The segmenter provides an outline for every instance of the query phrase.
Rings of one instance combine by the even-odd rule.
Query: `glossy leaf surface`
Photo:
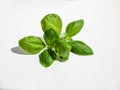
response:
[[[54,43],[57,39],[58,41],[59,36],[57,34],[53,29],[48,29],[50,30],[45,31],[44,36],[45,42],[46,42],[48,46],[53,46]]]
[[[71,52],[72,52],[78,55],[93,55],[93,51],[92,50],[88,45],[81,41],[74,41],[69,44],[72,46]]]
[[[45,45],[42,40],[38,37],[34,36],[28,36],[26,37],[25,37],[19,40],[19,46],[23,49],[30,54],[36,54],[40,52],[45,46]]]
[[[53,64],[54,60],[53,59],[49,53],[48,50],[44,50],[39,56],[39,60],[42,66],[43,64],[44,67],[48,67]]]
[[[60,35],[62,27],[62,21],[60,17],[56,14],[49,14],[45,16],[41,21],[41,25],[44,32],[50,29],[56,30],[54,31],[59,35]]]
[[[84,22],[81,18],[81,20],[74,21],[68,24],[66,28],[66,36],[72,37],[73,36],[79,33],[82,28],[84,24]]]

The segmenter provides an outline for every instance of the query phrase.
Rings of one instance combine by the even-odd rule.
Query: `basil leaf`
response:
[[[74,40],[70,37],[65,37],[63,38],[67,41],[65,42],[72,42]]]
[[[81,20],[75,21],[72,22],[67,25],[66,30],[66,36],[72,37],[73,36],[80,32],[80,31],[82,28],[84,24],[84,22],[81,18]]]
[[[58,40],[55,44],[55,50],[60,53],[63,53],[67,51],[70,51],[72,47],[70,47],[72,46],[68,44],[65,40],[65,39],[62,38]]]
[[[45,46],[45,45],[41,39],[35,36],[29,36],[25,37],[19,40],[19,46],[23,49],[30,54],[36,54],[40,52]]]
[[[56,58],[56,54],[54,50],[50,49],[48,49],[48,51],[51,57],[55,60]]]
[[[78,40],[71,42],[70,44],[72,47],[71,52],[76,54],[79,55],[93,55],[93,52],[91,48],[83,42],[81,41],[76,41]]]
[[[69,51],[70,51],[72,47],[65,41],[66,40],[62,38],[58,40],[55,44],[55,48],[57,56],[57,59],[62,62],[68,60],[69,55]]]
[[[48,51],[49,50],[44,50],[39,56],[39,60],[42,66],[43,64],[44,67],[48,67],[53,64],[54,60],[53,59],[50,55]]]
[[[69,58],[69,51],[67,51],[63,53],[57,53],[57,57],[58,61],[63,62],[67,61]]]
[[[53,29],[48,29],[50,30],[45,31],[44,36],[45,42],[46,42],[48,46],[53,46],[54,42],[59,38],[57,34]]]
[[[59,35],[60,35],[62,27],[62,23],[61,19],[58,15],[54,14],[49,14],[45,16],[41,21],[41,25],[44,32],[48,30],[48,29],[52,29],[56,31],[55,32]]]

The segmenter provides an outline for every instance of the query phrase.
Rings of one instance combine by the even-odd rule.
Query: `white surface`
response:
[[[120,0],[69,0],[64,1],[59,0],[57,3],[55,0],[15,0],[0,0],[0,58],[0,90],[120,90]],[[92,47],[94,51],[94,55],[86,57],[71,54],[69,61],[63,63],[55,62],[51,67],[47,68],[42,67],[39,63],[38,55],[23,55],[12,53],[10,49],[18,45],[17,41],[21,38],[25,36],[30,35],[42,36],[43,32],[42,33],[41,27],[39,23],[42,18],[49,13],[54,13],[59,14],[63,21],[63,32],[68,22],[79,19],[84,19],[85,25],[81,32],[73,38],[82,40]]]

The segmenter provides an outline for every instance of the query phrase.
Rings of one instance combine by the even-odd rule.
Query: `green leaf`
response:
[[[76,41],[78,40],[71,42],[70,44],[72,47],[71,52],[76,54],[79,55],[93,55],[93,52],[91,48],[83,42],[81,41]]]
[[[61,19],[58,15],[54,14],[49,14],[45,16],[41,21],[41,25],[44,32],[48,30],[48,29],[52,29],[56,31],[55,32],[59,35],[60,35],[62,27],[62,23]]]
[[[81,18],[81,20],[74,21],[68,24],[66,28],[66,36],[72,37],[73,36],[79,33],[82,28],[84,24],[84,22]]]
[[[66,41],[67,42],[72,42],[74,40],[70,37],[63,37]]]
[[[58,61],[63,62],[67,61],[69,58],[69,51],[67,51],[63,53],[57,53],[57,57]]]
[[[62,38],[58,40],[55,44],[55,50],[57,50],[57,52],[62,53],[67,52],[65,51],[70,51],[72,47],[70,46],[72,45],[70,45]]]
[[[55,51],[51,49],[48,49],[48,51],[51,57],[55,60],[57,56],[56,55]]]
[[[30,54],[36,54],[40,52],[45,46],[45,45],[42,40],[38,37],[34,36],[28,36],[26,37],[25,37],[19,40],[19,46],[23,49]]]
[[[39,56],[39,60],[42,66],[43,64],[44,67],[48,67],[52,65],[54,61],[50,54],[49,54],[48,50],[44,50]]]
[[[44,36],[45,42],[46,42],[48,46],[53,46],[54,43],[57,39],[58,41],[59,36],[57,34],[53,29],[48,29],[50,30],[45,31]]]
[[[70,45],[62,38],[56,42],[55,47],[56,52],[57,56],[57,59],[62,62],[68,60],[69,54],[69,52],[71,49],[72,48],[71,45]]]

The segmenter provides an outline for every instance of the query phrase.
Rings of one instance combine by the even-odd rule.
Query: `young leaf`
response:
[[[45,46],[45,45],[41,39],[35,36],[29,36],[25,37],[19,40],[19,46],[27,52],[31,54],[36,54],[40,52]]]
[[[79,55],[93,55],[93,52],[91,48],[83,42],[81,41],[76,41],[78,40],[71,42],[70,44],[72,47],[71,52],[76,54]]]
[[[62,38],[58,40],[55,44],[55,50],[57,50],[57,52],[62,53],[67,52],[65,51],[70,51],[72,47],[70,47],[72,46],[68,44],[65,40],[65,39]]]
[[[72,37],[73,36],[80,32],[80,31],[82,28],[84,24],[84,22],[81,18],[81,20],[75,21],[68,24],[66,28],[66,36]]]
[[[72,47],[65,41],[66,40],[62,38],[56,42],[55,47],[56,52],[57,56],[57,59],[62,62],[68,60],[69,55],[69,51],[70,51]]]
[[[67,42],[72,42],[74,40],[70,37],[63,37],[66,41]]]
[[[53,59],[49,53],[48,50],[44,50],[39,56],[39,60],[42,66],[43,64],[44,67],[48,67],[53,64],[54,60]]]
[[[58,61],[63,62],[67,61],[69,58],[69,51],[68,51],[61,53],[57,53],[57,57]]]
[[[44,36],[45,42],[46,42],[48,46],[53,46],[54,43],[57,39],[58,41],[59,36],[57,34],[53,29],[48,29],[50,30],[45,31]]]
[[[62,27],[62,23],[61,19],[58,15],[54,14],[49,14],[45,16],[41,21],[41,25],[44,32],[48,30],[48,29],[52,29],[56,31],[55,32],[59,35],[60,35]]]

